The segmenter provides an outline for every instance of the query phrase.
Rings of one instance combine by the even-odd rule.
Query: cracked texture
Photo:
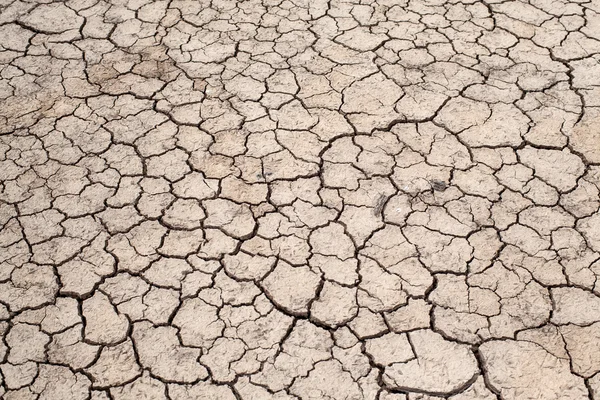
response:
[[[0,399],[331,400],[600,400],[600,3],[596,0],[291,0],[43,0],[0,1]]]

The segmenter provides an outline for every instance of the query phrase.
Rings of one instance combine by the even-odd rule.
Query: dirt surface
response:
[[[0,0],[0,398],[8,400],[439,400],[600,400],[600,1],[398,0],[211,0]]]

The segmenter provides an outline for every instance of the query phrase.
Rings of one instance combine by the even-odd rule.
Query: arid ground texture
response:
[[[600,0],[0,0],[0,399],[13,400],[600,400]]]

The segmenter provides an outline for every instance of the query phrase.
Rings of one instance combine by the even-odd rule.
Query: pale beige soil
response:
[[[442,400],[600,400],[600,0],[329,0],[0,0],[0,398],[8,400]]]

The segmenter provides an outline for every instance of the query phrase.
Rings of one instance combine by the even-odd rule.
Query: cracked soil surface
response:
[[[8,400],[440,400],[600,400],[600,0],[0,0],[0,398]]]

